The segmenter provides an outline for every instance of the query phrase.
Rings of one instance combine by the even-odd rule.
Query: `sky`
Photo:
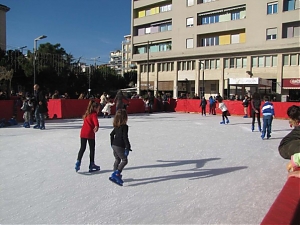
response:
[[[48,43],[54,44],[59,43],[65,50],[76,58],[82,57],[80,61],[92,64],[95,61],[90,58],[101,57],[97,60],[97,64],[107,63],[109,60],[109,53],[114,50],[121,49],[121,43],[125,35],[130,34],[130,26],[131,0],[36,0],[0,0],[0,4],[7,6],[11,9],[6,15],[7,43],[7,50],[14,49],[26,46],[28,50],[33,51],[34,39],[42,35],[47,35],[46,39],[39,40],[37,44]]]

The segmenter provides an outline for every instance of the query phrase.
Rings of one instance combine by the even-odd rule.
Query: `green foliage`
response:
[[[89,77],[92,91],[93,94],[100,93],[104,91],[108,92],[127,87],[130,82],[135,79],[136,81],[135,75],[129,74],[127,79],[119,76],[115,70],[105,65],[100,66],[97,68],[90,66],[88,72],[83,72],[80,64],[80,60],[75,60],[71,54],[66,53],[65,49],[59,44],[44,43],[46,44],[40,44],[35,53],[28,51],[26,55],[18,50],[0,51],[0,66],[4,66],[7,70],[14,69],[14,73],[12,81],[12,89],[17,90],[17,87],[22,86],[25,91],[31,91],[33,86],[34,60],[35,58],[36,72],[36,83],[43,87],[51,92],[58,90],[61,94],[68,92],[71,96],[76,92],[87,92],[89,87]]]

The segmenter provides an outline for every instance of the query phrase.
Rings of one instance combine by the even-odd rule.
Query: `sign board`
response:
[[[259,84],[259,78],[257,77],[253,78],[229,78],[229,84],[232,85],[253,85],[257,84],[255,85]]]
[[[282,81],[282,85],[284,89],[300,89],[300,78],[291,78],[289,79],[283,79]]]

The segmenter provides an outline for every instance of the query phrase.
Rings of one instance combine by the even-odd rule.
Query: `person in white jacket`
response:
[[[107,102],[102,110],[103,116],[104,119],[107,115],[107,118],[111,118],[110,113],[111,115],[111,106],[115,105],[115,103],[110,103],[112,102],[108,101]],[[109,99],[109,95],[108,94],[107,99]]]
[[[220,124],[225,124],[225,117],[226,119],[226,124],[230,123],[229,122],[229,120],[227,116],[228,112],[228,111],[227,107],[223,101],[222,97],[221,99],[220,97],[218,101],[219,103],[219,108],[222,112],[222,122],[221,120]]]

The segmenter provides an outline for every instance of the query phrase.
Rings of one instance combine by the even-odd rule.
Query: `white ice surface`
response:
[[[251,119],[230,116],[230,125],[220,125],[220,116],[211,116],[203,117],[198,114],[163,113],[159,114],[129,115],[129,136],[133,151],[129,156],[129,162],[123,172],[124,186],[120,187],[107,180],[111,173],[114,160],[110,146],[109,135],[112,129],[112,119],[99,118],[100,128],[96,136],[96,164],[101,165],[101,172],[88,173],[89,157],[89,149],[85,153],[79,173],[75,173],[74,166],[80,145],[79,133],[82,123],[82,119],[46,120],[46,130],[27,129],[20,126],[0,128],[0,224],[154,224],[259,224],[275,199],[286,181],[285,160],[280,157],[277,148],[281,139],[291,130],[286,120],[274,120],[272,138],[268,140],[261,140],[259,131],[251,132]]]

